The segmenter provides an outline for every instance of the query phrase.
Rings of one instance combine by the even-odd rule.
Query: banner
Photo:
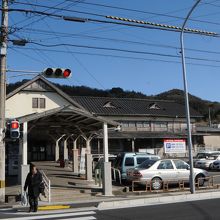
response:
[[[182,139],[167,139],[165,140],[164,141],[164,152],[167,153],[186,153],[186,141]]]

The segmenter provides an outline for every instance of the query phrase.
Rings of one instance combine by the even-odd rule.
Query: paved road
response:
[[[153,206],[139,207],[122,209],[103,211],[97,212],[97,219],[108,220],[149,220],[147,219],[154,220],[216,220],[220,220],[220,199],[216,199],[214,200],[207,200],[192,202],[181,203],[161,205]]]
[[[9,210],[1,211],[0,219],[5,220],[35,220],[39,219],[52,220],[58,219],[65,220],[91,220],[95,219],[102,220],[144,220],[148,219],[153,220],[216,220],[220,220],[220,211],[219,209],[220,199],[214,199],[212,200],[206,200],[191,202],[161,205],[139,207],[109,210],[100,211],[96,210],[89,210],[77,212],[74,212],[74,210],[54,211],[46,212],[40,212],[36,214],[31,214],[23,212],[16,213]]]

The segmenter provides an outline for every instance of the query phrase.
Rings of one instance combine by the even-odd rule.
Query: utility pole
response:
[[[190,185],[190,191],[193,195],[195,192],[195,184],[194,173],[193,164],[192,145],[191,128],[190,115],[189,106],[188,89],[186,73],[185,54],[183,37],[185,29],[185,26],[193,11],[197,6],[200,2],[202,0],[197,0],[187,15],[182,26],[182,29],[180,35],[181,53],[182,62],[183,78],[184,87],[185,103],[185,107],[187,126],[188,145],[189,156],[190,172],[190,179],[189,177]]]
[[[8,28],[8,0],[2,0],[2,10],[1,31],[1,44],[0,71],[0,202],[5,202],[5,144],[4,140],[5,132],[5,111],[6,91],[6,64],[7,48]]]

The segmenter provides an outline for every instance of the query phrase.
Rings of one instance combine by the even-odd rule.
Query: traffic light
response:
[[[47,68],[43,71],[43,75],[47,78],[70,78],[71,76],[71,71],[70,69],[54,68]]]
[[[18,139],[20,136],[20,125],[18,121],[14,120],[13,119],[10,123],[10,138],[14,139]]]

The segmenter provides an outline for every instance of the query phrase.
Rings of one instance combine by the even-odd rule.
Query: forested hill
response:
[[[148,96],[140,92],[130,91],[126,91],[119,87],[110,89],[111,90],[104,90],[93,88],[92,88],[85,86],[71,86],[55,84],[56,86],[66,93],[71,96],[82,96],[109,97],[132,98],[140,98],[153,99],[174,100],[180,103],[184,103],[184,94],[182,90],[176,89],[171,90],[157,95],[152,96]],[[204,120],[208,120],[208,112],[210,107],[211,112],[211,116],[213,120],[213,122],[220,122],[220,103],[218,102],[213,102],[205,100],[203,100],[200,98],[189,94],[190,106],[193,108],[197,111],[204,116]],[[7,87],[7,93],[9,93],[20,86],[26,82],[28,81],[26,80],[21,81],[23,82],[17,82],[13,84],[9,84]]]

